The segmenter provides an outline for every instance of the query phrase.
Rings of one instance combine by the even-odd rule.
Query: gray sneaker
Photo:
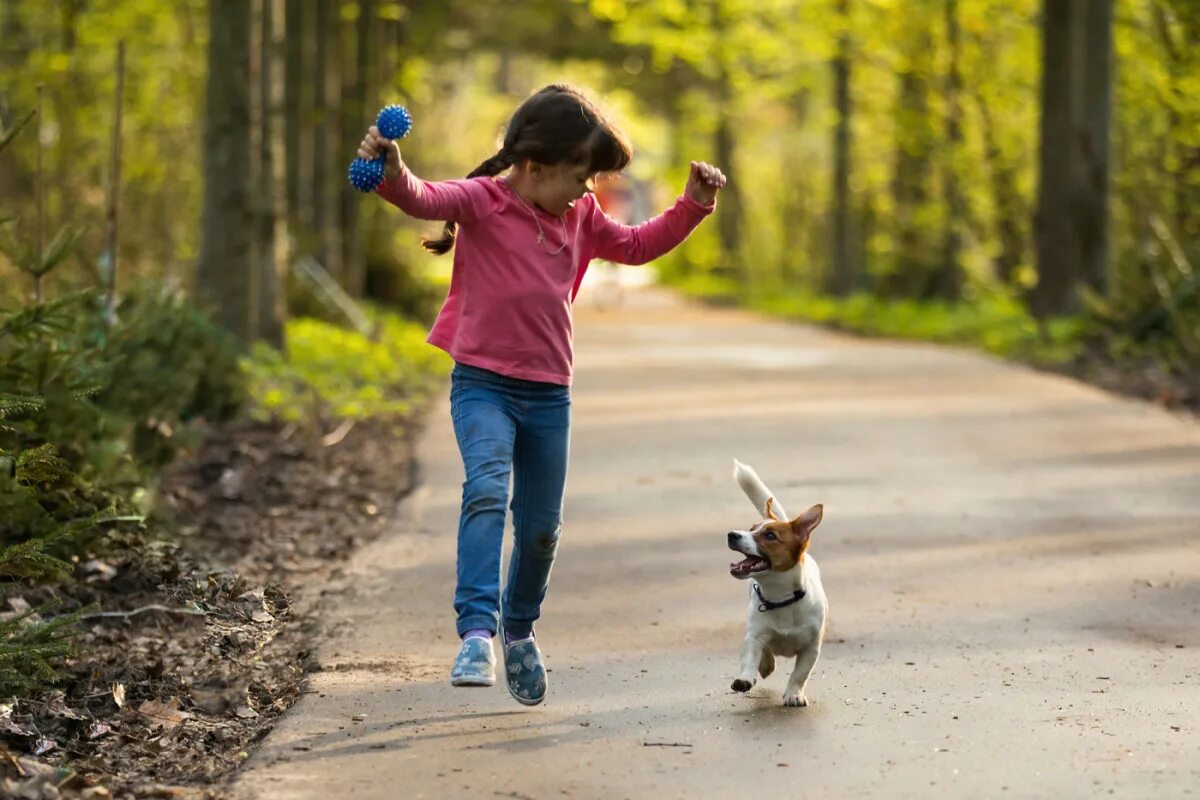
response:
[[[492,686],[495,682],[495,667],[496,661],[492,646],[491,640],[473,636],[463,640],[451,672],[451,682],[453,686]]]
[[[524,705],[531,706],[539,704],[544,700],[547,688],[547,681],[541,653],[534,638],[517,641],[505,646],[505,664],[506,680],[509,691],[516,700]]]

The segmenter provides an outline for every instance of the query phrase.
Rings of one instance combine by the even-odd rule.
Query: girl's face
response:
[[[594,174],[587,171],[585,166],[565,163],[551,166],[536,164],[531,165],[534,181],[534,200],[538,206],[549,213],[557,216],[566,213],[584,194],[594,191]]]

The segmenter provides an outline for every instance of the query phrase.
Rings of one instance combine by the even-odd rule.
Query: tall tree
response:
[[[994,234],[997,244],[993,263],[996,277],[1004,286],[1011,286],[1015,281],[1017,267],[1024,261],[1027,244],[1025,227],[1029,218],[1026,199],[1018,189],[1018,167],[1001,147],[990,102],[978,86],[972,89],[971,94],[979,114],[984,156],[988,172],[994,220]]]
[[[374,70],[377,59],[379,24],[375,0],[360,0],[354,27],[354,34],[353,65],[347,57],[343,62],[345,73],[343,81],[343,140],[349,144],[357,139],[374,115],[370,107],[376,103],[378,80]],[[344,190],[340,193],[342,218],[344,274],[343,287],[352,296],[361,297],[365,290],[365,232],[360,222],[363,205],[360,197]]]
[[[832,220],[831,264],[826,288],[835,295],[848,295],[855,288],[857,281],[851,237],[851,209],[850,186],[851,154],[851,103],[850,84],[851,54],[848,0],[837,0],[836,53],[831,63],[836,117],[833,135]]]
[[[897,85],[895,104],[895,161],[892,181],[893,219],[895,230],[895,262],[885,287],[890,295],[907,297],[923,297],[929,294],[929,285],[938,268],[932,212],[935,202],[932,186],[935,144],[934,120],[930,111],[930,81],[933,71],[933,39],[921,6],[914,4],[902,24],[902,53],[896,75]]]
[[[1074,219],[1075,153],[1072,140],[1075,132],[1072,111],[1073,68],[1077,63],[1076,33],[1079,21],[1075,9],[1075,0],[1044,0],[1042,15],[1042,75],[1038,198],[1034,228],[1038,281],[1031,298],[1031,306],[1035,314],[1042,316],[1066,312],[1074,306],[1076,285],[1081,272],[1081,248]]]
[[[735,92],[733,91],[729,48],[722,45],[729,22],[727,18],[728,11],[721,0],[716,0],[714,8],[714,25],[718,43],[715,93],[717,101],[715,107],[717,117],[714,135],[714,156],[717,164],[732,174],[737,173],[735,143]],[[721,211],[717,216],[718,234],[721,246],[721,268],[732,274],[739,274],[741,285],[748,286],[750,278],[742,254],[742,204],[737,182],[733,180],[722,190]]]
[[[209,0],[208,73],[203,141],[204,187],[200,255],[197,267],[196,290],[199,297],[212,305],[221,324],[241,337],[248,338],[249,276],[255,266],[250,257],[253,234],[253,209],[251,197],[250,94],[251,4],[241,0]]]
[[[252,301],[257,303],[255,336],[265,340],[278,348],[283,346],[283,323],[286,315],[284,290],[289,258],[289,246],[285,160],[281,145],[284,140],[284,61],[285,9],[283,0],[261,0],[260,91],[261,111],[260,122],[258,184],[256,192],[259,201],[258,258],[256,270],[259,276],[257,296]]]
[[[286,15],[286,64],[285,93],[286,125],[285,132],[287,199],[289,211],[294,227],[301,221],[311,222],[311,214],[307,209],[311,196],[310,184],[305,179],[305,169],[311,165],[311,115],[312,93],[308,87],[306,65],[311,63],[310,54],[306,52],[306,46],[312,41],[306,27],[310,22],[311,3],[306,0],[287,0]]]
[[[340,226],[340,193],[345,183],[341,170],[334,167],[345,157],[340,152],[340,118],[338,100],[341,83],[340,56],[340,4],[338,0],[317,0],[316,30],[312,32],[316,39],[313,81],[315,92],[313,113],[315,124],[312,189],[313,222],[317,259],[337,280],[342,278]]]
[[[1113,53],[1112,27],[1113,17],[1113,0],[1085,0],[1082,24],[1084,39],[1084,54],[1082,60],[1084,109],[1076,140],[1079,144],[1082,163],[1081,201],[1078,209],[1083,277],[1090,287],[1102,293],[1107,290],[1109,277],[1108,260],[1108,223],[1111,84]]]
[[[1112,18],[1111,0],[1043,0],[1043,57],[1042,112],[1038,200],[1035,223],[1038,281],[1031,298],[1031,309],[1041,318],[1075,309],[1081,280],[1101,290],[1107,282],[1108,131],[1111,98]]]
[[[958,161],[961,157],[964,137],[963,128],[961,54],[961,34],[957,0],[944,0],[944,14],[948,64],[944,83],[945,111],[945,141],[942,167],[945,210],[940,264],[933,289],[935,295],[948,300],[958,300],[961,294],[963,234],[966,223],[966,200],[960,183]]]

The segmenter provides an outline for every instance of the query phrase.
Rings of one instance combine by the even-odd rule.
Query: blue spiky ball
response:
[[[377,117],[376,126],[384,137],[390,139],[401,139],[408,135],[412,125],[412,118],[409,112],[405,107],[398,105],[390,105],[383,108]]]
[[[382,155],[375,159],[370,160],[356,158],[349,167],[348,178],[351,185],[362,192],[373,192],[384,179],[385,172],[386,156]],[[404,138],[411,130],[412,118],[407,109],[399,105],[389,105],[381,110],[376,121],[376,126],[384,137],[392,140]]]

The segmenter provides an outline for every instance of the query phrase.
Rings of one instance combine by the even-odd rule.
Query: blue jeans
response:
[[[505,632],[527,637],[539,616],[562,529],[562,508],[568,460],[571,400],[569,387],[517,379],[458,363],[452,371],[450,399],[452,420],[465,471],[458,533],[457,582],[454,601],[459,635],[470,629],[486,629],[496,632],[502,606]],[[515,538],[502,605],[500,597],[500,566],[511,475],[513,486],[511,506]]]

